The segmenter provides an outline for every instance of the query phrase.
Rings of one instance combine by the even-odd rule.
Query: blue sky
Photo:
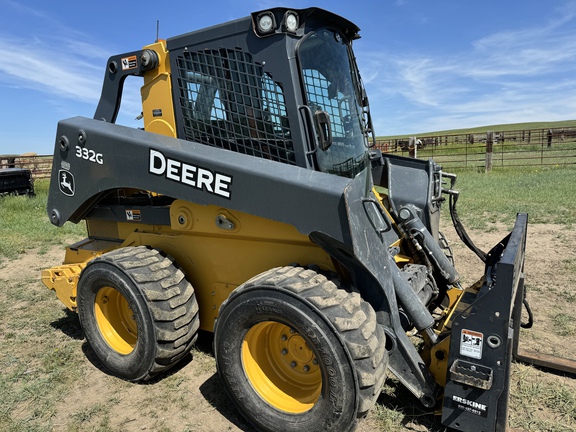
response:
[[[163,3],[140,1],[0,0],[0,154],[31,152],[52,154],[58,120],[79,115],[92,118],[99,98],[106,60],[111,55],[139,49],[155,40],[156,21],[160,19],[160,37],[165,38],[247,15],[251,12],[279,5],[297,8],[316,6],[333,11],[355,22],[361,29],[362,38],[354,43],[354,48],[370,100],[373,120],[378,135],[403,134],[505,123],[576,119],[576,0],[377,0],[369,1],[331,0],[276,2],[261,0],[168,1]],[[142,124],[133,119],[140,113],[139,84],[133,80],[126,87],[119,123],[136,127]]]

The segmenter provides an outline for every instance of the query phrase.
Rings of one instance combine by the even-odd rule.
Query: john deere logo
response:
[[[69,172],[65,170],[59,170],[59,188],[61,192],[65,195],[70,196],[74,196],[75,192],[75,187],[74,176]]]

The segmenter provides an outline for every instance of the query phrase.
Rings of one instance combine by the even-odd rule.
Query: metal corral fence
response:
[[[553,128],[551,129],[538,129],[466,134],[458,134],[378,140],[376,146],[385,153],[396,153],[426,159],[431,157],[445,169],[466,168],[473,168],[489,170],[493,168],[503,167],[542,166],[559,166],[576,164],[576,129],[568,128]]]
[[[22,168],[30,170],[34,179],[50,178],[53,158],[53,155],[38,155],[31,153],[27,153],[20,155],[0,155],[0,169],[11,168]]]

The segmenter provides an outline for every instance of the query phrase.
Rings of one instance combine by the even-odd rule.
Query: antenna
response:
[[[159,40],[159,20],[157,20],[156,27],[156,38],[155,42],[157,43]]]

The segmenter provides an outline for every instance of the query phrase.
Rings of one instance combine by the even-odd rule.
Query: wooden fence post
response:
[[[492,167],[493,148],[494,132],[492,131],[488,131],[487,134],[486,142],[485,163],[485,172],[487,172],[491,171]]]
[[[415,137],[411,137],[409,140],[408,149],[409,153],[409,157],[413,158],[417,158],[417,138]]]

